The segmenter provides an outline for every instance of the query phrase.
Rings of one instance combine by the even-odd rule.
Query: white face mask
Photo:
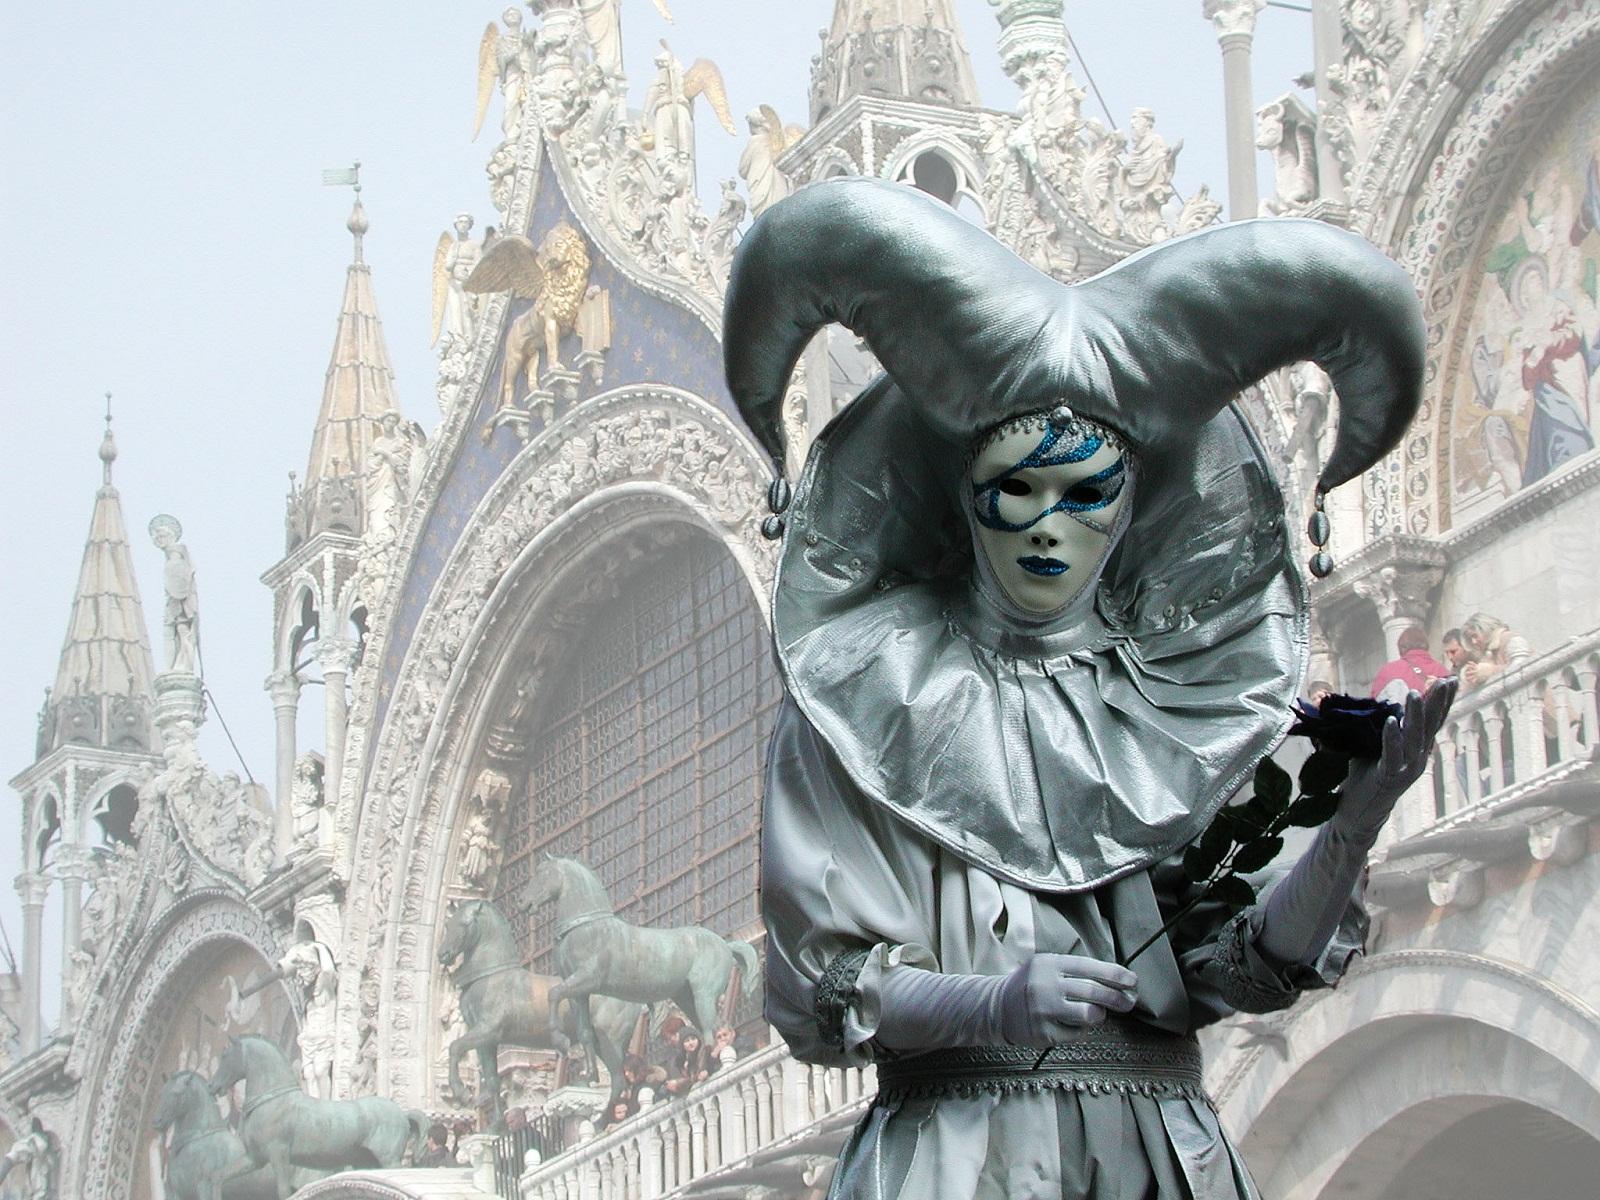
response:
[[[1061,611],[1097,578],[1121,525],[1118,518],[1132,488],[1122,449],[1090,424],[1059,426],[1030,420],[988,442],[974,457],[968,476],[974,537],[994,580],[1010,602],[1029,616],[1048,617]]]

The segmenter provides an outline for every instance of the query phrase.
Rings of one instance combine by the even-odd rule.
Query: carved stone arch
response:
[[[92,835],[96,833],[90,824],[97,806],[108,796],[119,788],[127,787],[137,790],[138,782],[134,769],[119,768],[96,780],[93,786],[79,797],[76,811],[72,816],[75,839],[82,845],[94,845]]]
[[[470,779],[472,738],[482,738],[496,671],[497,631],[526,617],[517,599],[564,547],[580,547],[598,524],[669,518],[694,522],[721,539],[760,598],[773,569],[772,547],[758,533],[767,466],[748,436],[715,407],[675,388],[626,387],[586,403],[535,438],[504,473],[470,518],[420,618],[378,739],[362,810],[349,814],[355,852],[351,889],[359,897],[347,935],[341,1005],[355,1005],[364,975],[384,1012],[380,1027],[393,1035],[380,1052],[381,1089],[419,1099],[418,1022],[426,1019],[435,911],[455,809]],[[363,1013],[346,1010],[339,1021],[345,1036],[359,1026]]]
[[[824,150],[812,164],[808,174],[807,182],[814,182],[837,176],[856,176],[864,173],[862,167],[842,147],[833,146]]]
[[[1391,512],[1404,515],[1403,532],[1419,534],[1447,531],[1451,516],[1441,497],[1450,480],[1450,398],[1464,359],[1464,345],[1481,278],[1472,275],[1480,247],[1533,134],[1600,66],[1600,10],[1591,5],[1546,5],[1524,2],[1506,5],[1474,53],[1467,53],[1452,87],[1440,86],[1430,111],[1417,115],[1392,109],[1391,123],[1408,119],[1412,149],[1403,177],[1398,166],[1389,173],[1389,205],[1374,195],[1371,205],[1397,223],[1391,235],[1376,224],[1367,231],[1407,268],[1423,299],[1428,351],[1423,406],[1399,454],[1402,470],[1389,472],[1383,500]]]
[[[302,568],[292,576],[285,593],[288,598],[281,616],[281,623],[276,635],[277,663],[280,669],[287,670],[294,666],[294,636],[302,626],[302,619],[307,612],[307,602],[309,598],[309,611],[318,615],[320,635],[324,609],[320,582],[308,571]]]
[[[1223,1055],[1220,1078],[1208,1081],[1219,1111],[1266,1195],[1320,1196],[1332,1175],[1370,1138],[1420,1106],[1440,1104],[1475,1097],[1517,1101],[1557,1113],[1600,1140],[1600,1096],[1587,1069],[1600,1028],[1600,1013],[1554,982],[1512,963],[1454,950],[1402,950],[1368,958],[1332,992],[1314,993],[1293,1010],[1280,1029],[1288,1044],[1282,1053],[1260,1046]]]
[[[896,145],[893,153],[886,162],[882,174],[885,179],[911,181],[909,173],[918,159],[925,153],[934,153],[943,157],[957,170],[956,196],[970,199],[987,220],[982,198],[981,187],[985,172],[972,148],[951,130],[925,129],[912,134]]]
[[[61,1194],[96,1200],[125,1195],[135,1164],[140,1135],[139,1123],[159,1082],[153,1078],[156,1055],[175,1022],[188,982],[218,956],[241,946],[271,964],[281,952],[267,919],[229,892],[209,889],[191,894],[169,909],[141,939],[126,971],[111,976],[121,984],[92,1014],[93,1025],[80,1029],[74,1043],[95,1048],[92,1056],[77,1069],[87,1101],[64,1160]]]

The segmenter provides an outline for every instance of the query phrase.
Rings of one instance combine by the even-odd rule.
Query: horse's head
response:
[[[538,862],[528,889],[527,902],[529,907],[535,907],[559,899],[565,885],[565,877],[562,866],[564,859],[554,856],[547,855]]]
[[[225,1093],[246,1076],[247,1072],[243,1042],[239,1037],[231,1038],[220,1059],[215,1072],[210,1082],[210,1090],[213,1096],[219,1096]]]
[[[466,960],[477,944],[481,935],[480,922],[487,902],[480,900],[468,900],[454,906],[446,921],[437,957],[440,964],[449,969],[459,959]]]
[[[163,1133],[181,1117],[200,1103],[210,1104],[211,1100],[206,1083],[198,1073],[191,1071],[181,1071],[173,1074],[163,1086],[153,1124],[156,1131]]]

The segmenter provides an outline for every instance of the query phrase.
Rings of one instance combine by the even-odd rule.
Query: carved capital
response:
[[[17,877],[14,885],[24,908],[42,908],[47,896],[51,880],[47,875],[41,872],[25,872]]]
[[[1252,38],[1257,15],[1265,6],[1266,0],[1202,0],[1203,15],[1212,22],[1220,41],[1226,38]]]
[[[54,858],[54,871],[57,877],[67,882],[86,882],[89,877],[90,851],[85,845],[67,844],[57,848]]]
[[[345,638],[328,638],[320,641],[317,648],[318,660],[325,674],[348,672],[354,661],[358,645],[354,640]]]
[[[1443,567],[1419,564],[1392,564],[1380,567],[1372,573],[1353,582],[1356,594],[1368,600],[1376,607],[1381,621],[1385,624],[1402,621],[1426,622],[1431,608],[1431,596],[1443,577]]]
[[[296,675],[289,671],[276,671],[268,675],[264,683],[264,689],[270,694],[275,711],[286,709],[293,711],[296,707],[301,688],[301,683]]]

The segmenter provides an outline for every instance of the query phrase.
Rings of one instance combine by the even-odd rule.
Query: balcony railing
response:
[[[1406,839],[1475,807],[1512,796],[1514,789],[1535,787],[1556,772],[1589,759],[1600,732],[1596,688],[1600,667],[1600,629],[1546,652],[1513,664],[1482,687],[1459,696],[1439,738],[1430,773],[1403,800],[1392,834]]]
[[[520,1179],[521,1200],[657,1200],[677,1194],[691,1184],[721,1173],[731,1173],[758,1156],[765,1157],[789,1144],[798,1149],[820,1129],[846,1123],[866,1107],[876,1089],[874,1069],[829,1069],[797,1063],[780,1041],[711,1077],[683,1098],[661,1102],[551,1160],[530,1166]]]

